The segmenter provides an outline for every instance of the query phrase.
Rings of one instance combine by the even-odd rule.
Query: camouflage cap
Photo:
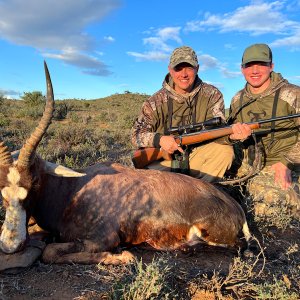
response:
[[[187,46],[183,46],[178,48],[177,48],[173,51],[171,55],[170,60],[169,66],[172,68],[173,68],[177,65],[184,62],[188,63],[194,67],[197,67],[198,65],[198,61],[197,56],[194,50],[191,48]]]
[[[272,52],[268,45],[264,44],[254,44],[245,49],[242,59],[242,65],[244,65],[248,63],[256,61],[257,62],[262,62],[271,63],[272,61]]]

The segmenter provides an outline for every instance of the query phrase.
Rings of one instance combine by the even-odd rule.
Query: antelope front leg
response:
[[[118,254],[114,254],[110,252],[104,251],[99,251],[98,247],[96,247],[95,243],[89,241],[85,241],[82,243],[69,242],[67,243],[54,243],[47,245],[43,253],[42,258],[45,263],[63,264],[64,263],[69,264],[73,263],[86,264],[91,264],[102,263],[106,265],[113,264],[111,265],[127,264],[131,262],[135,259],[134,255],[127,251],[123,251],[122,253]]]

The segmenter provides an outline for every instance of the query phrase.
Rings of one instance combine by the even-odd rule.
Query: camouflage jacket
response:
[[[300,87],[290,83],[282,77],[280,73],[271,72],[271,83],[268,89],[260,94],[251,94],[248,84],[234,96],[231,102],[230,115],[234,120],[234,122],[255,122],[261,119],[265,119],[298,113],[300,112]],[[294,163],[300,163],[299,154],[300,156],[300,144],[298,140],[300,118],[296,118],[274,122],[275,128],[272,135],[271,124],[264,124],[263,128],[256,131],[256,135],[258,139],[264,147],[265,155],[265,163],[267,166],[279,162],[281,162],[292,169]],[[273,115],[275,94],[278,90],[278,101],[275,113]]]
[[[183,95],[178,94],[173,88],[173,80],[168,73],[163,83],[163,87],[146,101],[144,103],[140,114],[136,120],[132,129],[132,141],[133,145],[139,148],[144,147],[159,147],[159,139],[161,135],[168,135],[167,129],[181,125],[187,125],[193,122],[199,123],[214,117],[221,117],[225,122],[224,111],[224,101],[221,92],[215,87],[203,82],[197,75],[193,89],[190,93]],[[172,107],[172,118],[169,118],[169,114],[170,100]]]

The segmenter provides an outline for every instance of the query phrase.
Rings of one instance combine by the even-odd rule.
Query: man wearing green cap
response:
[[[215,87],[202,81],[197,75],[199,67],[196,53],[191,47],[183,46],[175,49],[171,55],[168,68],[169,72],[166,76],[163,82],[163,87],[145,102],[142,107],[142,110],[133,127],[132,134],[132,139],[133,145],[139,148],[150,147],[162,148],[167,153],[173,155],[173,164],[177,163],[175,158],[180,154],[184,152],[181,146],[176,143],[173,136],[169,133],[169,129],[173,127],[184,126],[203,122],[214,117],[221,117],[224,122],[224,101],[221,92]],[[234,155],[232,145],[228,145],[224,138],[213,142],[205,143],[188,149],[180,159],[182,167],[182,160],[186,162],[186,152],[189,152],[189,174],[195,177],[203,179],[210,182],[222,178],[225,172],[231,165]],[[243,139],[250,135],[251,130],[242,124],[234,124],[231,139]],[[148,168],[170,171],[173,166],[171,161],[164,160],[150,164]]]
[[[244,88],[235,95],[231,101],[230,114],[230,118],[231,122],[255,122],[259,120],[294,114],[300,112],[300,87],[289,83],[281,74],[273,71],[274,67],[271,49],[265,44],[254,44],[245,49],[242,59],[241,70],[247,83]],[[249,184],[250,191],[256,200],[266,198],[266,203],[261,203],[255,206],[256,214],[266,214],[268,209],[277,201],[281,201],[280,199],[285,198],[290,205],[294,206],[294,211],[300,212],[299,188],[293,181],[292,170],[296,167],[300,167],[300,154],[299,131],[300,119],[296,118],[273,122],[254,133],[258,144],[262,150],[263,156],[263,168],[261,172],[251,180]],[[253,149],[254,141],[252,138],[247,140],[243,143],[244,155],[244,162],[253,163]],[[274,193],[268,193],[266,189],[266,185],[273,188]]]

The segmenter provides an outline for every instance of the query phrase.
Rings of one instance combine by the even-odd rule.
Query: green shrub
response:
[[[257,285],[255,288],[257,294],[256,299],[263,300],[267,300],[271,299],[276,300],[299,300],[299,294],[290,290],[289,286],[289,282],[285,282],[284,280],[277,280],[275,277],[272,283],[265,282],[265,283],[261,285]],[[287,277],[282,277],[285,278]]]
[[[8,119],[3,113],[0,113],[0,126],[3,127],[8,126],[10,123],[9,117]]]
[[[32,107],[41,105],[41,104],[45,103],[45,98],[42,94],[42,92],[38,91],[34,91],[32,92],[24,92],[24,95],[20,98],[25,102],[26,106]]]
[[[35,106],[27,106],[22,108],[16,113],[16,117],[23,118],[27,117],[32,119],[35,120],[39,120],[43,114],[44,109],[44,105],[37,105]]]
[[[166,260],[162,258],[155,260],[151,263],[144,265],[142,261],[136,262],[133,266],[130,276],[127,277],[125,281],[118,282],[113,288],[111,296],[112,299],[129,300],[139,300],[174,299],[171,296],[172,292],[166,281],[167,277],[170,276],[170,268],[168,265]]]
[[[93,140],[93,135],[94,137],[93,131],[85,127],[81,126],[81,124],[77,124],[79,125],[65,126],[61,127],[57,130],[54,132],[53,141],[55,141],[61,143],[65,146],[68,147],[72,147],[77,145],[86,143],[88,141]]]
[[[64,102],[57,102],[55,105],[55,110],[53,115],[53,119],[57,120],[61,120],[66,118],[68,111],[68,105]]]
[[[69,114],[69,118],[70,118],[72,122],[77,123],[78,123],[80,119],[78,115],[79,114],[74,113],[76,112],[72,112]]]
[[[4,95],[0,93],[0,105],[1,107],[3,103],[5,98]]]

